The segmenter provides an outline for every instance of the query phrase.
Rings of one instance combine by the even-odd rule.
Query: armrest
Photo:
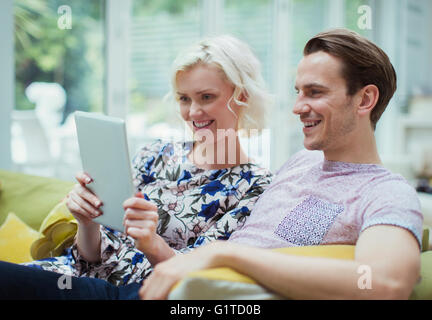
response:
[[[169,299],[174,300],[245,300],[278,300],[284,298],[277,294],[269,291],[255,282],[254,280],[229,268],[216,268],[192,272],[184,279],[174,286],[169,295]],[[273,251],[279,252],[283,254],[288,254],[306,256],[324,257],[340,259],[354,259],[354,254],[355,246],[347,245],[323,245],[321,246],[315,246],[293,247],[274,249]]]
[[[272,300],[287,299],[279,295],[266,289],[258,284],[252,279],[229,268],[215,268],[190,273],[187,277],[175,285],[171,291],[168,298],[171,300]],[[320,246],[313,246],[282,248],[273,250],[285,254],[289,254],[305,256],[325,257],[339,259],[354,259],[355,246],[343,245],[324,245]],[[412,292],[410,299],[417,300],[432,299],[432,251],[426,251],[421,253],[421,279]]]

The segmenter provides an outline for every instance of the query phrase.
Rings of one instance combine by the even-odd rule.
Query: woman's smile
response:
[[[206,121],[192,121],[194,130],[199,130],[207,128],[211,127],[209,126],[215,121],[213,120],[210,120]]]

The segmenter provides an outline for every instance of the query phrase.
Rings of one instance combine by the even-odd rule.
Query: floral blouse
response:
[[[159,140],[154,143],[141,149],[133,160],[133,175],[135,188],[149,200],[157,205],[159,217],[157,232],[179,255],[211,241],[228,239],[233,232],[244,224],[259,196],[270,183],[272,176],[268,170],[251,163],[218,170],[205,170],[197,167],[186,158],[192,147],[192,143],[164,143]],[[152,271],[152,267],[143,253],[136,249],[133,239],[120,232],[101,226],[101,261],[96,264],[87,262],[79,253],[75,244],[63,256],[35,261],[29,264],[43,269],[72,275],[102,278],[116,285],[122,285],[141,281]]]

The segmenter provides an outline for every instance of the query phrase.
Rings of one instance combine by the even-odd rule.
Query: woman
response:
[[[138,282],[147,277],[155,265],[177,254],[185,252],[215,240],[225,240],[244,223],[258,197],[271,180],[271,173],[251,162],[241,147],[238,134],[239,130],[261,129],[264,109],[269,104],[269,96],[264,89],[259,62],[245,44],[231,36],[219,36],[202,41],[179,56],[174,62],[171,94],[178,102],[181,116],[193,132],[194,141],[185,143],[163,143],[159,141],[142,149],[133,160],[134,178],[137,194],[124,202],[125,213],[124,218],[125,233],[113,231],[94,222],[93,218],[103,213],[103,203],[85,187],[92,179],[84,173],[79,173],[76,177],[79,183],[68,195],[67,206],[79,223],[76,242],[66,255],[34,262],[27,265],[69,275],[101,278],[117,286]]]

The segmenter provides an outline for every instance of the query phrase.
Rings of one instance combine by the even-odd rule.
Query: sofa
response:
[[[18,263],[60,254],[65,247],[70,245],[76,232],[77,224],[65,206],[64,199],[67,193],[72,189],[75,182],[35,176],[14,172],[0,170],[0,260]],[[267,290],[251,279],[228,268],[218,268],[193,272],[175,286],[169,295],[169,299],[258,299],[265,300],[284,299],[280,296]],[[429,242],[429,226],[425,225],[421,258],[421,280],[414,289],[410,299],[432,299],[432,251]],[[337,245],[333,246],[318,246],[275,249],[282,254],[288,254],[345,259],[354,259],[354,252],[355,246]],[[427,202],[432,198],[426,198]]]

